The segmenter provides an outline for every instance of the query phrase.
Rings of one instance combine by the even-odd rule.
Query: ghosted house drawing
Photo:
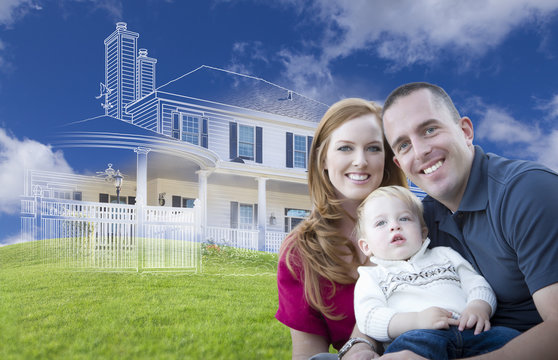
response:
[[[160,86],[156,86],[156,59],[149,57],[147,50],[137,48],[139,34],[128,30],[125,22],[116,24],[116,30],[105,39],[105,77],[100,93],[104,115],[64,126],[57,145],[71,150],[88,149],[89,156],[97,156],[98,149],[117,149],[130,155],[124,184],[118,197],[119,203],[172,209],[193,207],[196,198],[201,209],[199,219],[206,239],[215,240],[237,238],[241,232],[250,239],[245,247],[276,252],[285,235],[308,214],[311,208],[307,187],[308,155],[314,130],[329,106],[262,79],[204,65]],[[47,181],[49,174],[30,172],[26,181],[25,196],[32,197],[40,186],[42,196],[81,202],[116,203],[113,185],[90,176],[58,177],[58,181]],[[109,157],[105,163],[113,162]]]
[[[204,65],[160,86],[156,85],[156,59],[149,57],[146,49],[138,49],[139,34],[128,30],[126,23],[118,22],[115,31],[105,39],[105,76],[100,95],[104,115],[68,124],[58,136],[57,146],[83,152],[86,159],[107,159],[103,164],[111,163],[116,152],[125,154],[116,167],[124,171],[125,179],[116,194],[110,164],[103,179],[90,175],[66,175],[30,170],[26,176],[24,196],[22,200],[22,233],[31,239],[92,237],[95,249],[130,249],[138,238],[186,240],[195,238],[199,242],[214,242],[258,250],[277,252],[286,234],[308,215],[311,209],[307,186],[308,157],[313,134],[328,105],[262,79]],[[419,189],[411,188],[419,196],[424,195]],[[137,261],[129,267],[139,268]]]

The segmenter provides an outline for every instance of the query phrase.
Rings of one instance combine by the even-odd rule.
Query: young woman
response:
[[[291,329],[293,359],[306,359],[317,354],[329,352],[330,344],[348,357],[360,353],[370,358],[377,356],[375,349],[379,348],[375,342],[358,331],[355,322],[353,299],[354,285],[358,276],[357,268],[367,260],[358,248],[354,233],[357,207],[368,194],[380,186],[391,185],[407,186],[405,177],[392,160],[393,155],[383,135],[380,119],[381,109],[378,105],[362,99],[350,98],[338,102],[331,106],[322,119],[315,133],[311,149],[308,174],[309,192],[313,206],[311,215],[288,235],[282,246],[278,268],[279,308],[275,317]],[[326,359],[328,355],[322,354],[317,357]]]

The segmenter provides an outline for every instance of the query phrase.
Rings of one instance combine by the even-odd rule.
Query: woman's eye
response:
[[[351,147],[347,145],[343,146],[342,146],[337,149],[340,151],[350,151],[351,149]]]
[[[375,146],[369,146],[367,150],[371,152],[381,152],[382,150],[382,148],[378,146],[374,145]]]

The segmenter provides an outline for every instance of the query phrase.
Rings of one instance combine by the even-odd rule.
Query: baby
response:
[[[428,359],[447,359],[472,356],[496,350],[520,333],[516,330],[504,327],[491,327],[490,318],[496,307],[495,293],[485,279],[474,270],[471,264],[455,251],[447,247],[428,248],[427,228],[424,222],[422,202],[407,189],[399,186],[386,186],[373,191],[360,205],[356,230],[359,248],[370,260],[372,264],[358,269],[360,275],[355,287],[355,315],[359,331],[385,344],[386,353],[408,349]]]

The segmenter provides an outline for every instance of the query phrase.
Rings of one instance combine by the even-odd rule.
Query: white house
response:
[[[58,136],[55,145],[75,151],[86,149],[85,157],[106,159],[106,164],[113,161],[103,150],[117,151],[125,154],[118,166],[125,176],[117,197],[114,184],[92,176],[69,176],[30,171],[26,180],[22,225],[27,231],[34,223],[37,228],[47,218],[81,212],[83,202],[95,210],[83,216],[90,217],[109,208],[98,205],[120,202],[115,212],[130,211],[130,223],[138,220],[144,208],[155,214],[158,207],[172,217],[179,213],[179,208],[192,208],[196,198],[199,212],[196,220],[203,234],[201,241],[229,242],[234,245],[276,252],[285,235],[308,214],[311,208],[307,186],[308,155],[314,131],[329,106],[262,79],[204,65],[156,88],[156,60],[147,56],[147,49],[136,49],[139,34],[129,31],[125,23],[117,23],[116,30],[105,39],[105,78],[99,98],[103,98],[104,115],[66,125]],[[71,207],[39,214],[38,198],[67,202]],[[133,230],[131,236],[141,235],[139,230]]]
[[[262,79],[204,65],[161,86],[155,87],[155,59],[148,58],[146,49],[140,49],[137,57],[130,57],[136,51],[138,34],[128,31],[125,23],[118,23],[116,29],[105,41],[105,82],[100,89],[105,115],[73,123],[63,128],[53,145],[66,148],[88,149],[87,156],[96,157],[103,156],[102,148],[128,152],[128,166],[119,196],[120,203],[173,208],[191,208],[198,198],[201,210],[200,219],[206,238],[216,241],[237,237],[230,230],[246,232],[253,238],[257,249],[276,251],[285,234],[308,214],[311,206],[308,196],[306,174],[309,150],[315,128],[329,106]],[[89,176],[64,176],[31,171],[27,179],[25,196],[30,199],[39,187],[41,196],[75,201],[116,203],[114,185]]]

